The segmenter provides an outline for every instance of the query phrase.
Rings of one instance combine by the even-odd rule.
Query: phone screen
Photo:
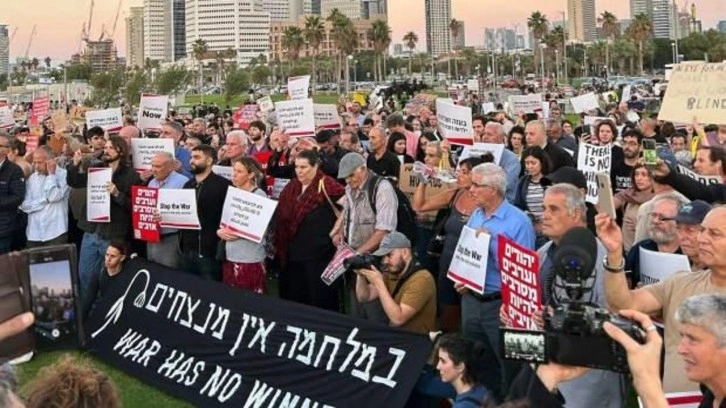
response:
[[[657,163],[657,155],[655,141],[653,140],[643,140],[643,157],[645,165],[651,167],[655,166]]]

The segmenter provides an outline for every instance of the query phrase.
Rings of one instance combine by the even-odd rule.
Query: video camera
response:
[[[370,254],[359,254],[346,259],[342,262],[347,271],[353,271],[359,269],[370,269],[372,265],[380,269],[380,264],[381,258],[375,256]]]
[[[597,251],[597,244],[594,235],[586,229],[580,227],[568,231],[563,237],[555,252],[553,262],[556,276],[560,279],[554,281],[553,296],[558,288],[567,294],[568,300],[561,299],[551,311],[544,309],[544,331],[533,331],[502,329],[502,344],[505,358],[509,359],[542,362],[550,361],[566,365],[586,367],[624,373],[629,372],[626,351],[620,344],[610,338],[603,329],[603,323],[608,322],[620,328],[641,344],[645,342],[645,334],[636,323],[611,313],[607,310],[582,300],[585,293],[590,292],[595,281],[592,277]]]

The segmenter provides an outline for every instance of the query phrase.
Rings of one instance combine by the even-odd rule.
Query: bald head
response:
[[[138,138],[140,137],[140,133],[138,128],[131,126],[124,126],[119,132],[119,136],[123,138],[126,142],[128,147],[130,148],[131,144],[131,139],[134,138]]]
[[[546,144],[546,133],[545,126],[543,122],[539,120],[535,120],[527,123],[525,131],[526,140],[527,146],[537,146],[544,147]]]

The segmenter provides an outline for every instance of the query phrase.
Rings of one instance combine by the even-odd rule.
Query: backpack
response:
[[[398,203],[397,214],[397,225],[396,230],[406,236],[411,243],[412,247],[414,246],[416,237],[416,215],[408,198],[392,181],[386,180],[390,182],[396,195]],[[372,179],[368,185],[368,196],[370,201],[370,205],[375,215],[377,211],[375,204],[375,198],[377,193],[378,185],[385,178],[375,175],[371,175]]]

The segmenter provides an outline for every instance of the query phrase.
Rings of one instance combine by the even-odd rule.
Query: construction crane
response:
[[[113,38],[115,34],[115,32],[121,9],[123,2],[123,0],[119,0],[118,3],[116,12],[113,24],[110,35],[106,36],[112,38]]]
[[[9,43],[13,43],[12,42],[18,30],[18,27],[15,27],[12,32],[10,36],[9,37]]]
[[[31,33],[26,50],[25,55],[25,59],[27,60],[32,43],[36,34],[36,25],[34,25],[32,29]]]
[[[87,41],[90,36],[92,24],[93,11],[94,5],[94,0],[91,0],[88,23],[86,27],[85,36],[85,40]]]

